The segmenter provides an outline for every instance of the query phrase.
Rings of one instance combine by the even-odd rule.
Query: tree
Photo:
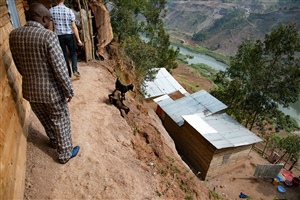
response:
[[[272,158],[274,154],[274,152],[275,150],[280,148],[280,143],[283,138],[281,135],[276,134],[272,135],[269,139],[269,141],[267,145],[265,146],[269,146],[267,147],[271,148],[271,153],[270,157]],[[276,161],[275,159],[274,162]],[[264,151],[263,152],[264,154]]]
[[[230,65],[225,72],[220,72],[216,81],[217,83],[221,83],[222,87],[215,89],[212,94],[229,106],[227,112],[247,127],[250,124],[250,131],[254,124],[259,117],[269,116],[276,112],[279,104],[283,105],[283,107],[288,107],[290,103],[297,102],[300,91],[300,61],[299,57],[300,49],[300,35],[295,23],[291,23],[288,25],[282,25],[270,33],[265,35],[265,41],[258,40],[254,42],[249,40],[244,41],[238,48],[237,54],[230,58]],[[225,81],[227,77],[231,81]]]
[[[154,68],[160,68],[164,67],[169,70],[177,67],[176,58],[180,51],[172,48],[169,39],[169,35],[165,32],[162,19],[165,15],[166,11],[165,8],[166,0],[112,0],[113,8],[111,11],[111,21],[114,33],[118,36],[118,40],[123,46],[127,54],[133,61],[135,65],[137,74],[141,80],[153,79],[155,72]],[[149,40],[145,41],[140,38],[140,35],[145,35]]]
[[[261,132],[263,136],[265,143],[265,144],[264,148],[262,152],[262,153],[263,158],[267,147],[268,146],[276,144],[276,140],[272,140],[275,139],[274,134],[275,136],[275,132],[270,124],[266,121],[262,123],[261,128]]]
[[[298,159],[300,154],[300,136],[296,134],[289,134],[288,136],[280,140],[280,147],[284,152],[284,154],[280,157],[276,163],[278,163],[282,160],[285,155],[289,155],[288,160],[292,157],[293,157],[296,159]]]
[[[201,32],[194,33],[192,36],[192,40],[201,42],[205,40],[207,38],[208,34],[206,31],[199,31]]]
[[[144,0],[114,0],[109,2],[110,3],[112,8],[110,12],[111,20],[111,22],[113,29],[114,34],[118,36],[118,42],[120,42],[124,39],[131,36],[137,36],[142,26],[139,22],[137,17],[143,8],[144,2],[147,2]]]

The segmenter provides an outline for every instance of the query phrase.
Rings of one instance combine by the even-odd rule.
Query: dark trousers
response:
[[[61,47],[66,61],[69,74],[70,78],[71,77],[72,73],[77,72],[77,61],[76,48],[74,36],[73,34],[67,34],[65,35],[58,35],[59,40],[60,44]],[[72,72],[71,70],[69,62],[67,48],[71,56],[72,66]]]

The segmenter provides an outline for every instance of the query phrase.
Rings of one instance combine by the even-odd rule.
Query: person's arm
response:
[[[75,22],[71,22],[72,28],[73,31],[79,46],[82,46],[83,44],[81,40],[80,39],[78,30],[76,25]]]

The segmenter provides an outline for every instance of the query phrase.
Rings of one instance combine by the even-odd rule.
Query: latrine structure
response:
[[[174,141],[177,149],[183,159],[200,178],[205,179],[225,172],[245,162],[249,154],[253,144],[263,141],[261,139],[237,122],[223,111],[228,107],[204,90],[199,91],[176,100],[171,99],[167,94],[153,100],[157,103],[156,112],[160,117],[164,126]]]

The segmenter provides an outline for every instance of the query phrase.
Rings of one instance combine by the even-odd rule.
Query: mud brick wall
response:
[[[26,155],[26,142],[28,130],[30,107],[28,102],[22,98],[21,83],[22,79],[16,68],[12,59],[9,47],[9,34],[13,29],[6,4],[6,0],[0,0],[0,163],[0,199],[23,199],[25,183]],[[23,4],[23,0],[14,0],[17,8],[21,24],[22,25],[26,24]]]

